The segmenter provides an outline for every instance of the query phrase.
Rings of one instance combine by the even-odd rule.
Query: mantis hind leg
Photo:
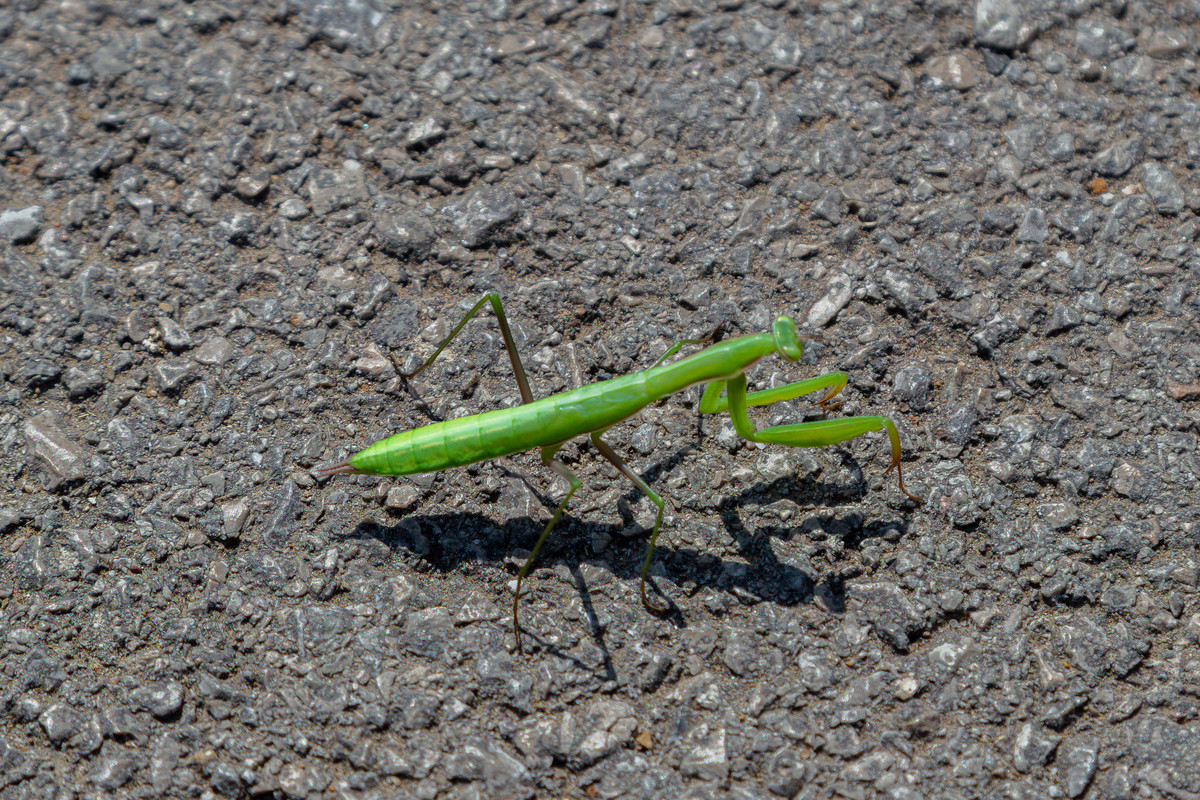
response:
[[[452,331],[438,346],[434,353],[412,372],[397,371],[402,378],[412,378],[431,365],[468,322],[486,303],[490,303],[497,318],[522,399],[523,405],[532,402],[533,398],[525,371],[521,362],[499,295],[494,292],[488,292],[471,308],[457,324]]]
[[[514,633],[518,652],[522,651],[521,631],[518,616],[518,606],[521,593],[522,582],[530,570],[550,532],[559,520],[572,496],[580,487],[582,482],[560,461],[554,455],[562,444],[540,449],[543,463],[568,482],[569,488],[553,515],[542,531],[530,554],[526,559],[519,571],[513,601],[513,615]]]
[[[649,541],[648,550],[642,567],[639,587],[642,601],[645,607],[653,612],[663,613],[670,608],[657,608],[649,602],[646,592],[646,581],[656,542],[660,530],[665,508],[665,501],[638,475],[628,465],[601,437],[602,431],[591,433],[591,440],[599,452],[623,475],[636,485],[641,492],[657,506],[658,510],[653,529]]]
[[[740,375],[727,382],[727,402],[731,418],[739,436],[750,441],[782,444],[799,447],[822,447],[846,441],[871,431],[886,431],[891,445],[892,461],[887,471],[896,470],[900,491],[915,502],[924,502],[906,490],[903,483],[899,434],[893,420],[883,416],[862,416],[770,427],[757,432],[746,410],[749,397],[746,393],[746,380],[744,375]],[[754,393],[760,397],[770,392],[781,392],[789,387],[781,388]],[[826,401],[844,385],[844,381],[825,397]],[[833,376],[823,376],[813,381],[818,381]],[[802,382],[791,387],[799,386],[811,382]]]

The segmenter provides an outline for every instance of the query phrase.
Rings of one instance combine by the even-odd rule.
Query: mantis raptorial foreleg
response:
[[[793,399],[824,389],[828,390],[825,396],[816,403],[823,407],[844,388],[848,381],[848,375],[843,372],[835,372],[765,390],[756,391],[745,395],[746,406],[753,407],[769,405],[773,403]],[[707,414],[719,413],[729,408],[729,398],[722,395],[728,381],[714,381],[707,386],[701,400],[700,412]]]
[[[750,441],[781,444],[799,447],[823,447],[850,440],[868,432],[884,430],[888,434],[892,451],[892,461],[887,472],[896,469],[900,491],[914,501],[924,502],[904,489],[901,465],[901,450],[898,431],[890,418],[879,416],[861,416],[770,427],[758,431],[747,413],[748,399],[745,375],[739,375],[726,382],[727,404],[732,421],[739,436]],[[754,394],[761,396],[770,392],[778,393],[839,375],[833,374]],[[823,399],[828,400],[835,392],[831,392]],[[794,396],[806,393],[800,390]],[[807,391],[823,387],[814,386]],[[844,384],[844,375],[840,380]]]

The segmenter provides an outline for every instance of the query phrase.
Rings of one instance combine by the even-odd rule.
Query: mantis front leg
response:
[[[845,386],[846,378],[844,372],[827,375],[747,395],[745,375],[739,375],[725,382],[727,398],[718,398],[722,386],[718,383],[710,385],[702,398],[701,411],[708,411],[727,406],[736,431],[744,439],[756,442],[775,443],[798,447],[824,447],[852,439],[871,431],[887,431],[892,451],[892,461],[887,471],[896,470],[900,491],[911,499],[919,503],[924,501],[908,492],[903,483],[899,434],[893,420],[883,416],[863,416],[776,426],[757,431],[747,412],[748,405],[764,405],[777,400],[789,399],[823,388],[831,389],[821,401],[822,405]]]
[[[825,396],[817,402],[822,408],[845,387],[848,381],[848,375],[844,372],[835,372],[765,390],[744,394],[746,406],[754,407],[768,405],[776,402],[794,399],[824,389],[828,390]],[[707,386],[701,400],[700,413],[711,414],[727,410],[730,406],[730,399],[722,395],[729,381],[714,381]]]

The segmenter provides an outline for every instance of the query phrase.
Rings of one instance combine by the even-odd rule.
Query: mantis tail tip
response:
[[[353,467],[348,460],[317,468],[313,472],[314,476],[320,479],[325,479],[337,474],[355,474],[360,471]]]

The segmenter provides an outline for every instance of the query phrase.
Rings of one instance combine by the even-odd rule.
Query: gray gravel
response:
[[[1200,183],[1200,2],[980,0],[976,3],[773,0],[504,0],[196,3],[7,3],[0,12],[0,798],[359,798],[1194,798],[1200,795],[1200,579],[1197,433],[1200,428]],[[680,337],[765,331],[776,314],[791,313],[819,334],[798,365],[764,361],[751,375],[758,388],[843,368],[851,375],[838,414],[891,414],[900,425],[913,504],[898,493],[879,434],[816,452],[742,442],[725,416],[698,418],[698,388],[650,407],[607,437],[673,504],[651,572],[672,613],[659,618],[641,606],[637,581],[653,507],[584,443],[562,450],[584,484],[530,579],[521,610],[529,653],[515,653],[509,610],[515,571],[563,490],[532,453],[429,476],[313,478],[311,470],[399,430],[519,400],[494,322],[483,314],[432,368],[406,384],[396,370],[414,367],[484,290],[500,291],[538,396],[645,368]],[[798,400],[755,411],[760,425],[819,418],[821,409]]]

